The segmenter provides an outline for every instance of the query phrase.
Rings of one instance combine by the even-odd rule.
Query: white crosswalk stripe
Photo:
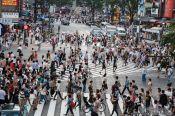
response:
[[[141,76],[142,68],[140,68],[136,67],[136,64],[131,62],[130,62],[125,66],[124,66],[122,61],[120,59],[117,64],[117,70],[116,68],[115,72],[113,72],[113,68],[112,64],[108,65],[107,64],[107,68],[106,70],[107,76],[120,75],[134,75],[136,73],[140,74]],[[97,64],[96,68],[95,65],[95,63],[94,65],[90,59],[88,66],[90,69],[91,74],[92,72],[92,77],[99,77],[103,76],[100,74],[101,70],[103,75],[104,73],[104,69],[102,72],[102,66]],[[149,74],[149,71],[157,70],[157,68],[155,67],[151,67],[153,66],[149,65],[146,67]],[[62,79],[67,80],[69,77],[69,72],[67,69],[65,72],[65,75],[63,75],[64,78]],[[60,74],[60,67],[56,68],[56,72],[59,76]],[[79,69],[77,68],[79,68],[79,63],[78,65],[77,63],[75,68]],[[72,68],[69,70],[71,71],[74,69]]]
[[[110,94],[106,94],[106,99],[107,97],[106,101],[109,109],[110,114],[112,114],[113,106],[113,105],[110,100],[111,100],[111,98]],[[114,112],[113,116],[117,116],[116,112]]]
[[[42,104],[38,104],[37,109],[35,112],[34,116],[41,116],[44,106],[45,102],[40,103]]]
[[[61,116],[65,116],[67,109],[67,103],[68,97],[66,97],[66,99],[61,101],[61,103],[57,104],[56,105],[57,100],[55,100],[51,99],[49,105],[50,106],[46,109],[44,109],[44,107],[45,103],[43,102],[40,104],[38,104],[37,109],[34,114],[34,116],[42,116],[43,109],[44,110],[48,110],[47,115],[48,116]],[[106,98],[105,100],[106,102],[105,107],[106,105],[106,110],[100,113],[99,112],[99,116],[109,116],[111,113],[112,115],[113,105],[111,102],[111,95],[109,94],[105,94]],[[121,96],[119,96],[118,104],[119,106],[118,110],[119,116],[124,113],[124,102]],[[80,111],[78,107],[77,107],[73,109],[74,116],[81,116],[80,113],[81,112],[82,112],[82,110]],[[55,110],[59,110],[55,108],[57,107],[55,106],[59,105],[61,106],[60,113],[59,115],[56,112],[55,114]],[[91,116],[91,111],[87,112],[89,113],[84,113],[84,116]],[[88,97],[86,98],[89,99],[89,93],[84,93],[84,97]],[[155,99],[151,98],[152,103],[152,107],[155,107],[154,100]],[[63,97],[67,96],[67,93],[65,92],[63,92]],[[74,101],[76,101],[76,94],[74,94],[73,97],[74,97]],[[117,116],[118,115],[114,112],[113,116]],[[109,111],[109,113],[104,112],[108,109]],[[142,111],[144,108],[144,106],[142,106]],[[162,116],[164,115],[160,113],[161,116]],[[84,103],[83,104],[84,106]]]

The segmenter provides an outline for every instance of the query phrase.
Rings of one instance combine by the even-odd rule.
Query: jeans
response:
[[[83,92],[86,92],[86,84],[83,84]]]
[[[69,106],[67,107],[66,116],[68,113],[70,109],[71,114],[74,116],[73,110],[71,106]]]
[[[118,116],[117,106],[118,104],[116,102],[114,105],[113,103],[113,108],[111,116],[113,115],[114,111],[116,112],[117,116]]]
[[[42,95],[41,93],[40,100],[41,101],[43,101],[43,98],[46,103],[47,99],[47,96],[46,95]]]
[[[58,94],[60,98],[60,99],[64,99],[63,98],[61,95],[60,91],[58,90],[57,90],[55,95],[54,96],[54,100],[57,94]]]
[[[130,92],[129,87],[127,87],[125,86],[122,92],[123,95],[126,89],[127,89],[130,94]]]

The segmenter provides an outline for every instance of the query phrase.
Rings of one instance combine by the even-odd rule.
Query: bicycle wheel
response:
[[[87,107],[85,104],[82,108],[83,112],[88,113],[90,111],[90,107]]]
[[[106,105],[103,103],[101,103],[99,109],[100,112],[104,112],[106,109]]]

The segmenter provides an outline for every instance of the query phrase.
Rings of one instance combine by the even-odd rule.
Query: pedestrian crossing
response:
[[[135,75],[136,73],[140,75],[140,77],[143,69],[143,68],[136,67],[136,64],[132,62],[129,62],[126,66],[124,65],[122,60],[119,60],[117,64],[117,70],[116,68],[115,72],[113,72],[113,68],[112,64],[113,66],[112,62],[110,65],[107,65],[106,72],[107,76],[120,75],[126,75],[124,76],[128,75],[127,76],[131,75]],[[97,64],[96,68],[95,65],[90,59],[88,66],[90,70],[91,74],[92,72],[92,77],[94,78],[103,76],[103,75],[105,72],[105,70],[102,70],[102,65]],[[152,67],[151,63],[150,66],[149,64],[146,68],[148,73],[151,71],[156,71],[157,69],[157,67]],[[69,75],[69,71],[72,71],[73,69],[72,67],[70,70],[66,70],[65,73],[65,75],[63,75],[63,79],[66,80],[68,80],[70,73]],[[59,75],[60,75],[61,69],[60,71],[60,67],[56,68],[56,74]],[[79,68],[79,64],[76,64],[75,68],[79,69],[77,68]],[[100,73],[101,71],[101,75]]]
[[[57,100],[50,99],[52,100],[48,101],[49,103],[46,103],[49,104],[49,107],[46,109],[44,107],[44,105],[47,104],[43,101],[43,102],[40,103],[42,104],[38,104],[37,109],[34,113],[34,116],[42,116],[43,113],[41,113],[45,110],[48,110],[47,113],[47,115],[45,114],[47,116],[65,116],[67,109],[68,106],[67,105],[68,97],[65,98],[67,99],[62,100],[61,103],[57,104],[56,104]],[[74,116],[83,116],[81,115],[80,114],[80,112],[82,112],[81,114],[83,113],[84,115],[85,116],[91,116],[91,111],[90,111],[86,113],[84,113],[81,109],[80,111],[79,106],[77,106],[77,107],[73,109]],[[106,102],[107,102],[106,106],[106,110],[109,108],[111,114],[113,107],[113,106],[110,99],[111,99],[111,98],[110,94],[106,94],[106,99],[107,97]],[[105,113],[107,112],[105,111],[101,112],[99,112],[99,116],[109,116],[109,113]],[[56,112],[54,111],[59,109],[56,109],[56,105],[58,105],[62,106],[61,107],[59,115],[58,113],[54,113]],[[89,100],[89,93],[84,93],[84,97],[87,97]],[[67,97],[67,93],[65,92],[62,93],[64,99],[65,97],[66,95]],[[74,94],[73,97],[74,101],[76,101],[76,94]],[[124,105],[123,104],[122,101],[119,101],[119,104],[121,104],[120,106]],[[114,112],[113,116],[117,116]],[[84,104],[85,103],[82,103],[82,107]],[[122,110],[123,106],[122,108],[119,109]],[[67,113],[70,114],[70,113],[71,112]]]
[[[52,100],[47,101],[47,105],[48,104],[50,105],[47,107],[45,107],[46,103],[45,102],[41,102],[41,104],[38,104],[37,109],[32,116],[43,116],[43,112],[47,111],[47,114],[44,114],[44,116],[65,116],[67,109],[68,106],[67,105],[68,97],[66,97],[67,95],[66,91],[65,93],[64,91],[62,95],[64,99],[63,101],[59,100],[59,103],[57,104],[58,101],[56,100],[50,99]],[[111,113],[112,115],[113,105],[111,101],[111,95],[109,94],[105,94],[106,98],[104,103],[105,103],[106,108],[105,111],[99,112],[99,116],[109,116]],[[124,114],[124,102],[121,96],[119,96],[118,105],[118,110],[117,108],[118,113],[118,115],[117,114],[115,111],[113,115],[114,116],[120,116],[120,115]],[[86,113],[79,109],[79,106],[75,107],[77,108],[73,108],[73,110],[74,116],[91,116],[91,111],[90,111]],[[88,98],[89,100],[89,93],[83,93],[83,96]],[[152,106],[150,106],[154,108],[155,106],[154,102],[154,98],[152,98],[151,100],[152,102]],[[76,98],[76,94],[74,94],[73,97],[74,101],[77,102]],[[82,104],[81,107],[85,106],[84,105],[84,103],[82,100]],[[141,107],[144,109],[144,105],[142,103]],[[164,116],[164,115],[160,113],[159,112],[160,116]],[[68,116],[71,114],[69,110]],[[60,105],[60,107],[57,107],[57,105]],[[60,111],[59,113],[57,112]],[[138,115],[141,116],[143,115]],[[58,109],[59,108],[61,109]]]

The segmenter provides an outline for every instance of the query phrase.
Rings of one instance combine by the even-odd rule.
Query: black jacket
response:
[[[159,101],[161,105],[167,105],[168,101],[167,95],[165,94],[161,94],[160,96],[160,100]]]

